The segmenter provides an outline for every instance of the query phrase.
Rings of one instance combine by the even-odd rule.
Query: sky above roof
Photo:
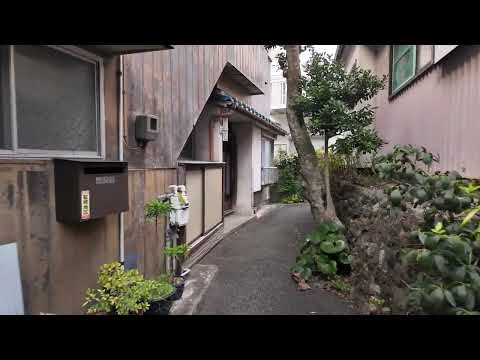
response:
[[[324,52],[333,56],[335,55],[335,50],[336,52],[337,45],[313,45],[314,49],[318,52]],[[278,65],[276,63],[276,59],[274,55],[272,54],[272,75],[275,76],[280,76],[282,72],[278,69]],[[303,65],[306,63],[310,55],[310,51],[306,51],[301,54],[301,61]],[[273,51],[273,53],[274,53],[280,50],[278,49]]]
[[[313,45],[314,49],[318,52],[324,52],[333,56],[335,55],[335,50],[336,52],[337,45]],[[308,51],[301,53],[301,59],[303,65],[308,59],[310,54],[309,55],[309,51]]]

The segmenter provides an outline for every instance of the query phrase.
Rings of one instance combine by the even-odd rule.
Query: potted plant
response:
[[[118,262],[114,262],[109,264],[104,264],[100,269],[98,279],[98,287],[95,289],[87,289],[85,302],[82,306],[87,308],[87,314],[118,315],[140,315],[149,311],[152,304],[160,301],[169,297],[175,289],[171,284],[155,280],[147,280],[135,269],[125,271],[124,266]]]
[[[152,290],[151,295],[152,300],[150,301],[150,305],[149,309],[145,313],[145,315],[168,315],[172,304],[172,300],[171,297],[176,293],[176,288],[172,284],[167,281],[153,281],[154,287]]]
[[[165,248],[164,252],[167,256],[174,257],[177,261],[177,265],[174,271],[173,275],[172,280],[173,285],[175,286],[177,290],[174,296],[174,300],[180,299],[183,293],[185,281],[183,274],[184,269],[183,264],[189,249],[187,244],[183,244],[172,247]]]

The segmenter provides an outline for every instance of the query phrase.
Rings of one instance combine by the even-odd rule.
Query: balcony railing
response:
[[[278,168],[274,167],[264,167],[262,168],[261,177],[261,186],[266,185],[275,184],[278,180]]]

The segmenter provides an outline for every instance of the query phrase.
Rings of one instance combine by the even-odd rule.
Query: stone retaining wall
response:
[[[407,296],[408,290],[404,284],[409,281],[410,275],[400,259],[400,250],[409,244],[408,233],[417,228],[422,219],[422,209],[416,209],[410,208],[405,211],[394,211],[388,204],[388,199],[383,186],[364,187],[344,183],[335,185],[334,194],[338,216],[347,228],[347,236],[354,260],[352,264],[353,300],[361,313],[369,313],[373,311],[372,306],[368,304],[368,299],[372,296],[385,301],[383,308],[383,313],[401,314],[407,312]]]

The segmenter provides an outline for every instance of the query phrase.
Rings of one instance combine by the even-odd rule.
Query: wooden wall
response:
[[[176,169],[133,169],[129,171],[129,198],[130,210],[125,215],[125,251],[126,263],[130,266],[138,268],[146,277],[151,278],[165,272],[165,258],[163,252],[165,244],[165,218],[159,218],[157,226],[157,234],[155,228],[155,223],[146,222],[145,217],[145,204],[159,195],[167,192],[169,185],[177,184],[177,173]]]
[[[166,186],[176,182],[176,160],[213,88],[228,60],[268,94],[270,66],[266,53],[262,46],[199,45],[195,46],[178,46],[173,50],[125,56],[125,155],[129,164],[130,210],[125,217],[126,228],[125,239],[127,249],[136,255],[139,268],[149,277],[159,274],[164,266],[162,253],[163,237],[156,238],[154,225],[144,223],[144,202],[166,191]],[[56,222],[53,165],[50,160],[0,160],[0,244],[17,242],[19,253],[26,314],[50,313],[61,314],[83,314],[82,305],[86,288],[95,287],[98,268],[103,264],[119,259],[119,218],[116,214],[77,225],[67,225]],[[105,59],[105,110],[106,160],[118,160],[118,103],[117,94],[118,58]],[[134,137],[134,114],[146,112],[161,115],[160,139],[143,149],[138,149]],[[269,96],[246,96],[241,99],[268,115]]]
[[[77,225],[65,225],[56,221],[53,164],[51,160],[24,160],[0,159],[0,244],[4,244],[16,242],[18,246],[25,310],[26,314],[52,313],[57,314],[79,314],[84,312],[81,307],[87,287],[95,287],[98,268],[104,263],[118,260],[119,250],[119,231],[118,215],[111,215],[104,218]],[[106,158],[113,160],[118,159],[118,142],[117,84],[118,58],[105,61]]]
[[[125,56],[125,80],[126,136],[126,158],[134,168],[176,168],[176,161],[210,95],[221,75],[228,61],[265,92],[265,95],[238,94],[241,99],[266,115],[270,112],[270,64],[266,50],[260,45],[178,45],[172,50]],[[148,144],[145,150],[137,148],[134,133],[135,116],[140,113],[156,114],[160,116],[160,135],[157,140]]]

